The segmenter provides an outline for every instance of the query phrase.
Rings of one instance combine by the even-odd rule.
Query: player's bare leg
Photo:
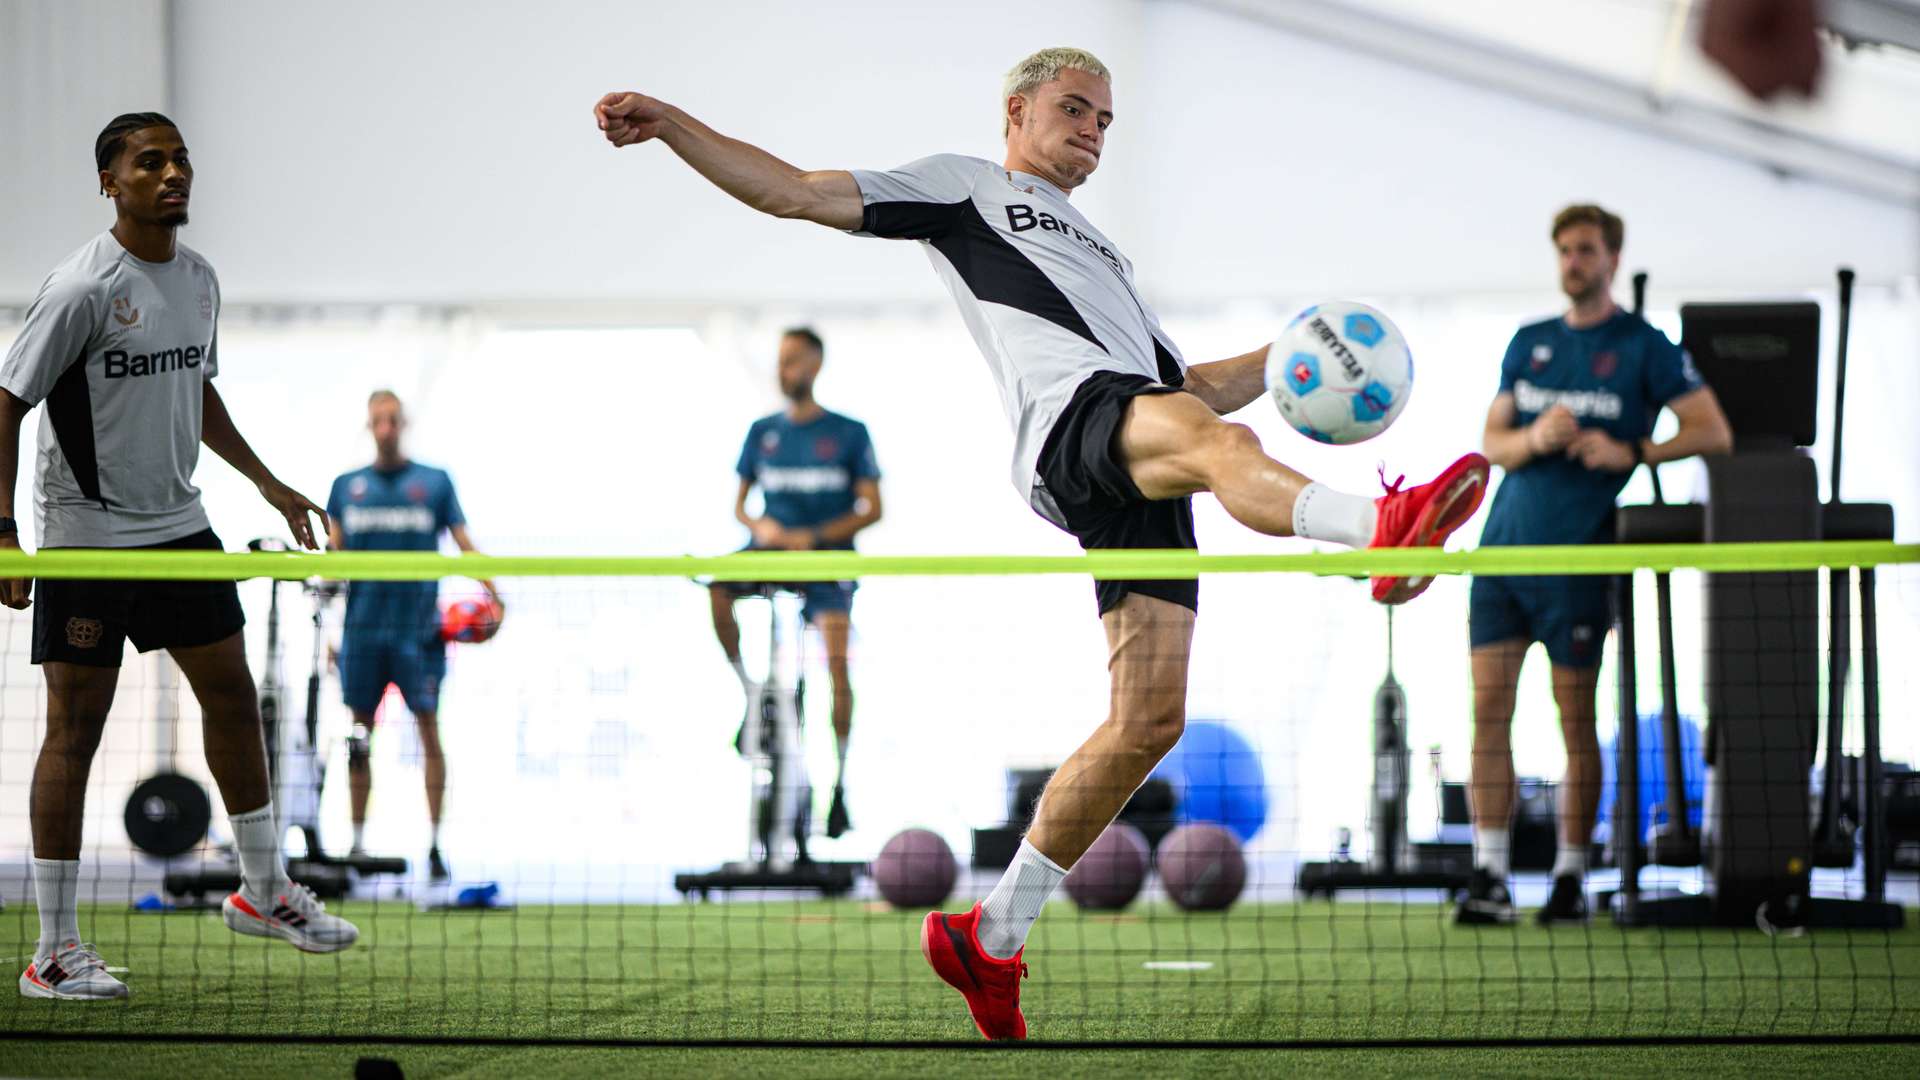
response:
[[[849,667],[850,617],[845,611],[827,611],[819,614],[815,622],[823,642],[832,695],[831,715],[836,744],[837,771],[826,826],[827,836],[835,839],[849,830],[850,822],[844,792],[845,769],[854,703]]]
[[[741,684],[745,703],[742,725],[736,739],[736,749],[743,754],[747,752],[743,741],[748,725],[745,718],[759,707],[759,684],[748,675],[744,666],[740,646],[741,634],[734,608],[736,594],[724,584],[715,583],[709,587],[711,616],[716,636],[730,667]]]
[[[1265,454],[1256,434],[1248,426],[1223,420],[1194,394],[1174,393],[1133,397],[1118,433],[1119,448],[1136,486],[1149,499],[1170,499],[1205,491],[1213,493],[1230,515],[1248,527],[1266,534],[1332,541],[1356,548],[1436,546],[1471,516],[1484,494],[1489,464],[1477,453],[1462,456],[1431,482],[1403,490],[1397,480],[1381,498],[1350,495],[1319,484]],[[1425,590],[1431,578],[1377,575],[1373,580],[1373,599],[1385,603],[1403,603]]]
[[[1602,786],[1602,764],[1597,736],[1595,694],[1599,668],[1552,666],[1552,690],[1559,712],[1567,759],[1565,775],[1557,793],[1558,844],[1551,895],[1539,914],[1540,923],[1583,922],[1589,916],[1583,886]]]
[[[446,782],[446,765],[438,730],[436,710],[421,710],[414,713],[422,755],[425,793],[431,830],[429,853],[429,875],[431,880],[444,881],[450,876],[439,846],[440,829]]]
[[[1513,917],[1509,886],[1511,817],[1516,794],[1510,735],[1519,674],[1529,642],[1514,639],[1471,649],[1470,660],[1474,694],[1474,726],[1471,751],[1469,791],[1474,840],[1474,870],[1467,894],[1455,915],[1464,924],[1506,923]]]
[[[127,987],[107,971],[104,960],[80,935],[77,910],[80,887],[80,853],[87,781],[115,693],[119,670],[48,661],[42,667],[48,690],[47,729],[36,762],[29,799],[33,850],[33,878],[41,932],[34,953],[19,978],[22,996],[68,1000],[105,1000],[127,997]]]
[[[367,817],[372,783],[370,741],[376,726],[375,712],[352,710],[352,732],[348,741],[348,769],[350,816],[353,832],[353,852],[359,855],[363,850],[365,821]]]

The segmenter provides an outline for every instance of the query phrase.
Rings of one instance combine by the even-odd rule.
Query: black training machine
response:
[[[683,895],[707,899],[712,892],[738,890],[816,891],[830,897],[851,892],[866,863],[812,860],[808,852],[812,796],[804,756],[805,632],[798,619],[799,586],[757,582],[742,597],[766,600],[769,614],[768,669],[756,702],[751,702],[735,746],[751,765],[748,858],[730,862],[712,871],[675,874],[674,886]],[[783,626],[790,619],[798,629],[792,635],[792,687],[782,681]]]
[[[1454,893],[1467,887],[1471,861],[1451,857],[1438,845],[1410,845],[1407,831],[1410,755],[1406,732],[1406,697],[1393,672],[1393,607],[1386,607],[1387,673],[1376,692],[1374,718],[1374,778],[1368,826],[1372,847],[1366,862],[1343,858],[1300,864],[1295,881],[1303,896],[1325,895],[1329,900],[1340,889],[1387,889],[1432,888]]]
[[[1841,814],[1842,730],[1851,627],[1848,587],[1851,568],[1829,569],[1827,760],[1819,820],[1811,820],[1809,778],[1820,739],[1818,575],[1814,571],[1705,574],[1704,676],[1708,719],[1705,752],[1710,771],[1700,836],[1688,827],[1677,720],[1670,595],[1662,574],[1658,613],[1669,823],[1642,840],[1632,576],[1620,578],[1617,609],[1619,661],[1618,797],[1613,841],[1622,881],[1610,904],[1618,925],[1756,925],[1768,931],[1806,927],[1898,928],[1903,909],[1885,900],[1887,850],[1882,800],[1874,569],[1858,568],[1863,690],[1858,822]],[[1817,394],[1819,307],[1812,303],[1683,305],[1683,343],[1721,402],[1735,433],[1734,453],[1706,459],[1707,504],[1622,508],[1616,529],[1620,542],[1659,543],[1892,539],[1894,514],[1886,504],[1847,504],[1838,499],[1852,271],[1841,269],[1833,456],[1827,504],[1819,503],[1815,465],[1802,449],[1814,441]],[[1647,864],[1706,867],[1707,889],[1700,894],[1656,893],[1640,889],[1640,871]],[[1811,896],[1812,867],[1852,867],[1858,842],[1864,895],[1848,899]]]
[[[327,605],[342,593],[340,583],[311,579],[300,584],[312,603],[313,653],[307,682],[303,730],[283,729],[282,641],[280,635],[280,579],[269,579],[269,606],[266,627],[266,657],[259,685],[259,703],[276,815],[283,835],[296,828],[304,840],[304,853],[287,861],[288,878],[312,889],[316,895],[326,899],[345,897],[358,877],[406,874],[410,866],[404,858],[361,855],[329,856],[320,844],[318,810],[324,778],[323,760],[319,752],[318,725],[324,656],[323,618]],[[206,903],[209,896],[219,898],[240,887],[240,875],[236,864],[168,872],[162,881],[165,892],[192,905]],[[263,538],[248,542],[249,551],[271,552],[292,550],[283,540]]]

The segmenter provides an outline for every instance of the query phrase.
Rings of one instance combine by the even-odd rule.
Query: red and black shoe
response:
[[[1404,476],[1386,486],[1388,493],[1376,500],[1377,522],[1370,548],[1442,546],[1449,534],[1467,521],[1479,507],[1487,486],[1489,463],[1480,453],[1468,453],[1455,462],[1431,482],[1403,490]],[[1372,598],[1384,604],[1401,604],[1417,596],[1431,584],[1432,577],[1373,576]]]
[[[978,903],[965,914],[929,913],[922,926],[922,952],[938,976],[962,993],[978,1030],[987,1040],[1023,1040],[1026,1036],[1026,1023],[1019,1006],[1021,981],[1028,972],[1022,960],[1024,948],[1009,959],[994,959],[981,948],[976,931],[982,914]]]

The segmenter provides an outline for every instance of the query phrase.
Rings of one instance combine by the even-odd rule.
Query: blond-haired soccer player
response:
[[[1016,438],[1012,480],[1036,512],[1090,548],[1195,548],[1190,496],[1211,491],[1238,521],[1269,536],[1296,535],[1359,547],[1437,545],[1472,514],[1484,489],[1487,464],[1477,453],[1463,456],[1431,483],[1373,498],[1332,491],[1265,455],[1252,429],[1220,419],[1264,394],[1264,346],[1233,358],[1189,367],[1140,295],[1131,261],[1069,201],[1099,166],[1114,111],[1110,71],[1087,51],[1055,48],[1035,53],[1012,68],[999,95],[1006,149],[1003,163],[952,154],[932,156],[891,171],[806,171],[711,129],[680,109],[639,93],[608,93],[593,108],[598,125],[615,147],[659,140],[709,181],[756,210],[867,236],[920,241],[957,305],[1000,388]],[[1198,587],[1193,581],[1106,581],[1095,589],[1110,648],[1110,715],[1053,776],[1015,860],[985,900],[964,914],[932,913],[922,926],[922,950],[940,977],[963,993],[978,1029],[989,1039],[1025,1038],[1019,998],[1025,940],[1046,899],[1181,734]],[[1426,587],[1425,579],[1379,578],[1373,583],[1376,600],[1400,603]]]

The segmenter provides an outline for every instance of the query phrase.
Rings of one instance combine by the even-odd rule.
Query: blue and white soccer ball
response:
[[[1319,442],[1343,445],[1357,443],[1378,435],[1393,423],[1408,401],[1413,381],[1413,364],[1403,334],[1381,311],[1350,300],[1319,303],[1300,313],[1267,351],[1266,385],[1283,418],[1297,431]]]

